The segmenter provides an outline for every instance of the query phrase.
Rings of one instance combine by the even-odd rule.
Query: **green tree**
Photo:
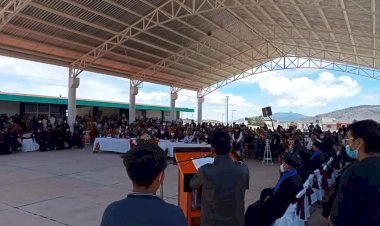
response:
[[[290,121],[289,127],[297,128],[297,123],[292,121],[291,123]]]
[[[262,116],[259,116],[255,117],[248,117],[244,119],[248,122],[248,125],[256,126],[260,126],[264,124],[265,122],[264,123],[264,118]]]

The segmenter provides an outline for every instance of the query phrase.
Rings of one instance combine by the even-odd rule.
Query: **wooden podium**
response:
[[[175,155],[176,160],[178,163],[179,174],[178,183],[178,204],[184,213],[184,214],[187,219],[189,226],[200,226],[200,222],[201,210],[192,210],[191,204],[192,198],[192,190],[190,186],[190,181],[197,171],[197,170],[193,163],[190,159],[210,154],[210,152],[176,152]]]
[[[184,214],[187,219],[189,226],[201,226],[200,222],[201,210],[199,209],[192,210],[192,189],[190,186],[190,181],[192,177],[196,174],[197,170],[193,163],[191,159],[204,156],[210,154],[210,152],[175,152],[175,158],[178,163],[179,174],[178,179],[178,206],[183,210]],[[234,160],[240,160],[240,158],[235,152],[231,152],[230,155]]]

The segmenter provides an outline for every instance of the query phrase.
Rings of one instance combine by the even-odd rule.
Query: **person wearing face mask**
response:
[[[34,131],[32,136],[34,137],[35,141],[39,146],[40,147],[39,150],[42,151],[47,151],[47,144],[46,135],[45,131],[42,130],[42,125],[40,129],[39,127],[36,131]]]
[[[235,127],[235,129],[231,136],[232,140],[232,147],[234,151],[236,151],[241,157],[242,148],[243,148],[242,144],[243,140],[243,133],[241,132],[239,127]]]
[[[283,161],[280,167],[280,169],[283,174],[277,183],[274,188],[268,188],[264,189],[261,193],[260,200],[259,200],[248,207],[245,216],[245,226],[268,226],[272,225],[274,221],[282,216],[299,191],[301,190],[303,185],[302,180],[296,169],[300,163],[300,159],[294,154],[287,152],[283,153]]]
[[[356,155],[352,155],[349,148],[345,148],[347,149],[343,152],[347,155],[349,155],[345,152],[347,152],[351,154],[351,157],[347,157],[353,160],[341,170],[339,175],[335,180],[335,184],[334,189],[331,193],[328,199],[328,200],[322,202],[322,206],[323,210],[321,214],[321,215],[327,219],[328,219],[329,215],[330,215],[332,206],[335,200],[337,195],[338,189],[340,185],[341,178],[345,171],[350,167],[356,162],[357,162]]]
[[[164,128],[160,128],[158,131],[158,135],[159,139],[164,140],[166,137],[166,140],[168,136],[167,135]]]
[[[376,226],[380,225],[380,144],[380,125],[376,122],[372,120],[365,120],[355,122],[348,127],[348,144],[346,147],[346,152],[351,158],[355,158],[358,162],[347,168],[340,178],[340,183],[335,201],[333,205],[329,219],[329,224],[333,226]]]
[[[186,136],[184,138],[183,142],[186,143],[192,143],[194,139],[194,134],[190,131],[186,131]]]
[[[133,192],[129,194],[125,199],[111,203],[105,210],[101,222],[101,226],[143,226],[147,225],[164,226],[187,226],[187,221],[181,209],[175,205],[167,203],[155,195],[165,177],[164,171],[167,165],[166,160],[166,154],[159,146],[150,144],[143,144],[137,146],[133,149],[125,154],[123,162],[126,168],[127,173],[133,184]]]
[[[210,143],[209,136],[208,132],[206,130],[202,137],[202,141],[208,144]]]
[[[70,127],[69,126],[66,119],[63,119],[63,124],[62,125],[64,130],[66,130]]]

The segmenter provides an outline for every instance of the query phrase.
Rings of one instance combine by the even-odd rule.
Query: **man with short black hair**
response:
[[[314,171],[315,170],[320,169],[322,168],[322,164],[326,163],[328,161],[327,158],[326,154],[323,152],[322,153],[323,146],[324,148],[322,141],[318,139],[317,138],[314,142],[312,147],[313,153],[310,158],[311,166],[311,172],[309,173],[313,173]]]
[[[190,184],[193,189],[202,189],[201,218],[201,225],[210,226],[244,226],[245,190],[249,189],[249,168],[242,162],[232,160],[230,156],[231,143],[229,134],[224,131],[215,131],[211,138],[211,145],[215,154],[215,158],[213,164],[207,164],[201,167],[191,181]]]
[[[372,120],[365,120],[355,122],[348,127],[348,136],[346,140],[346,150],[347,155],[358,161],[345,170],[341,177],[336,199],[332,207],[330,218],[330,225],[335,226],[380,226],[380,141],[380,125],[376,122]]]
[[[128,195],[125,199],[115,202],[109,205],[104,212],[101,226],[145,226],[149,225],[160,226],[187,226],[187,221],[181,209],[177,206],[167,203],[155,195],[157,191],[164,179],[164,170],[167,166],[165,153],[158,145],[145,144],[136,146],[133,150],[126,153],[123,162],[126,168],[127,173],[133,184],[133,192]]]

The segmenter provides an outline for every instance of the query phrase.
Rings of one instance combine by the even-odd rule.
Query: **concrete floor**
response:
[[[132,189],[131,182],[127,176],[119,154],[107,153],[93,154],[91,147],[79,150],[68,150],[48,152],[17,153],[0,157],[0,226],[59,226],[63,225],[74,226],[94,226],[99,225],[105,207],[113,201],[123,199]],[[256,160],[246,160],[250,170],[250,189],[246,194],[246,206],[257,200],[262,189],[268,187],[274,186],[278,178],[278,165],[263,165]],[[164,199],[170,203],[177,204],[177,166],[169,165],[167,169],[164,187]],[[307,226],[327,225],[317,209],[313,214]]]

